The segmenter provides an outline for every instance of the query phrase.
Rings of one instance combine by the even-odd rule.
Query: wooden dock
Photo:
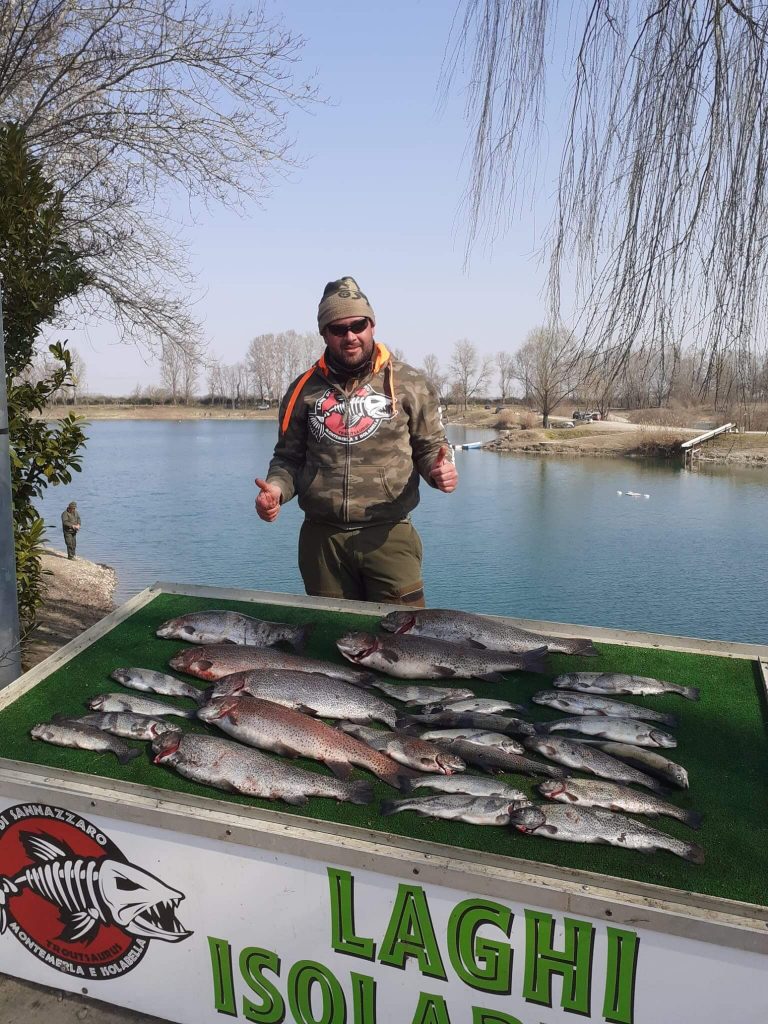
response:
[[[702,445],[720,435],[737,429],[735,424],[730,422],[706,432],[681,444],[681,448],[683,451],[684,467],[688,468],[692,468],[694,458],[696,453]]]

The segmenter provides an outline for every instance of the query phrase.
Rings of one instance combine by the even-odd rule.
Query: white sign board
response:
[[[0,971],[186,1024],[212,1024],[230,1019],[271,1024],[576,1024],[585,1020],[615,1024],[764,1023],[768,1018],[764,955],[563,914],[418,881],[417,871],[406,881],[385,875],[99,817],[88,820],[60,805],[25,802],[9,790],[0,795]]]

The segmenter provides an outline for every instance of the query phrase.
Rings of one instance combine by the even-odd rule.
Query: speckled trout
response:
[[[599,673],[581,672],[561,675],[554,680],[552,685],[557,689],[565,689],[579,692],[603,694],[608,696],[623,695],[648,695],[677,694],[693,701],[699,701],[700,693],[698,688],[675,684],[653,678],[617,673]]]
[[[140,755],[141,751],[130,747],[116,737],[86,725],[61,720],[56,722],[36,724],[30,731],[30,738],[54,745],[102,753],[107,752],[113,753],[123,766]]]
[[[496,776],[492,777],[472,775],[466,772],[448,776],[430,776],[411,780],[407,788],[408,792],[425,789],[446,793],[459,793],[475,796],[495,796],[504,797],[511,802],[525,802],[529,800],[528,795],[522,790],[513,786]]]
[[[333,719],[344,719],[354,722],[380,721],[393,728],[397,715],[394,708],[375,693],[359,685],[353,685],[326,675],[286,670],[240,672],[224,677],[210,688],[208,699],[244,693],[307,713]]]
[[[450,775],[455,772],[463,772],[466,767],[465,763],[459,756],[423,740],[400,732],[370,728],[353,722],[339,722],[339,728],[376,750],[383,752],[394,760],[417,771]]]
[[[161,717],[168,715],[189,719],[196,718],[196,710],[182,710],[170,705],[133,694],[108,693],[98,695],[88,701],[88,706],[91,710],[105,712],[129,712],[156,717]]]
[[[410,773],[390,758],[347,734],[303,713],[245,694],[240,696],[218,698],[200,709],[197,716],[208,724],[214,725],[234,738],[248,745],[290,756],[302,756],[325,763],[338,778],[347,779],[353,766],[365,768],[395,788],[400,788],[404,777]]]
[[[267,621],[229,610],[204,610],[183,615],[164,622],[156,631],[156,635],[162,638],[182,640],[197,644],[215,644],[227,642],[242,645],[266,647],[282,642],[287,642],[298,651],[303,650],[312,625],[293,625],[285,623]]]
[[[644,747],[673,748],[677,746],[677,740],[672,735],[649,724],[636,719],[625,719],[602,716],[562,718],[552,722],[536,724],[536,731],[540,733],[565,732]]]
[[[556,690],[540,691],[533,695],[531,699],[534,703],[550,707],[571,715],[586,716],[601,716],[636,719],[656,722],[672,727],[678,726],[679,721],[677,716],[652,710],[648,708],[609,699],[596,694]]]
[[[474,796],[463,794],[443,794],[436,796],[414,797],[396,801],[383,801],[380,806],[381,813],[386,816],[405,811],[412,811],[423,816],[466,822],[470,824],[490,826],[504,826],[510,823],[511,812],[531,803],[526,797],[523,801],[510,801],[507,797],[491,796]]]
[[[121,667],[111,672],[111,678],[125,686],[139,691],[155,693],[159,695],[190,698],[200,705],[204,700],[204,691],[200,688],[189,683],[164,673],[143,668]]]
[[[344,781],[294,766],[285,760],[267,756],[253,749],[223,738],[198,734],[165,734],[153,742],[154,763],[171,767],[186,778],[223,790],[271,800],[279,799],[294,805],[305,804],[310,796],[328,797],[340,801],[365,804],[372,800],[373,792],[371,784],[365,781]]]
[[[634,783],[658,792],[662,787],[653,779],[622,761],[605,753],[596,747],[557,736],[537,736],[524,738],[524,743],[527,748],[563,766],[617,782]]]
[[[344,657],[356,664],[361,664],[399,678],[420,679],[457,678],[475,678],[496,682],[503,682],[503,673],[515,671],[545,672],[544,659],[547,652],[545,648],[521,654],[475,649],[466,646],[432,638],[404,635],[379,636],[363,632],[352,632],[344,635],[337,642],[337,647]]]
[[[600,809],[552,805],[519,807],[511,813],[510,822],[519,831],[525,834],[578,843],[599,843],[632,849],[647,853],[667,851],[699,865],[704,862],[704,852],[698,845],[677,839],[623,815]]]
[[[109,712],[90,714],[68,719],[72,722],[94,728],[123,738],[150,741],[167,732],[181,732],[180,726],[158,717],[137,714],[132,712]]]
[[[550,800],[577,806],[598,807],[609,810],[651,816],[667,816],[681,821],[693,829],[701,828],[702,816],[698,812],[681,808],[652,794],[639,792],[627,786],[602,780],[570,778],[562,781],[548,780],[540,783],[538,787],[540,793]]]
[[[238,672],[253,670],[267,671],[276,670],[291,670],[325,675],[354,684],[373,682],[372,673],[353,669],[348,666],[306,657],[274,649],[232,644],[219,644],[187,648],[180,651],[170,661],[170,666],[176,670],[210,681],[216,681],[226,675]]]
[[[534,651],[546,645],[550,652],[594,656],[600,654],[589,639],[555,637],[526,630],[498,618],[460,611],[430,608],[407,611],[394,611],[385,616],[380,625],[385,630],[396,633],[430,637],[455,642],[465,642],[484,649],[521,653]]]

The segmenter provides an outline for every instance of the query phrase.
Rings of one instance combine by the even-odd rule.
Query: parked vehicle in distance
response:
[[[256,406],[257,410],[262,411],[266,411],[270,409],[270,404],[266,402],[262,402]]]
[[[572,417],[573,420],[580,420],[584,421],[588,420],[597,421],[601,420],[601,414],[597,411],[586,411],[574,410]]]

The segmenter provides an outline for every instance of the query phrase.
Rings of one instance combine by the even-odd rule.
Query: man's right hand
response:
[[[255,506],[258,516],[265,522],[273,522],[277,517],[280,511],[280,500],[282,496],[282,492],[278,486],[271,484],[257,477],[254,481],[260,490],[255,502]]]

